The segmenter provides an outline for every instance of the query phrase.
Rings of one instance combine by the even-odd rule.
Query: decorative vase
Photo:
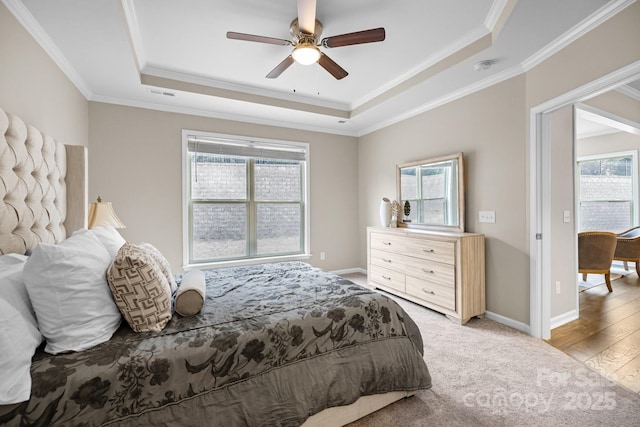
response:
[[[385,197],[386,198],[382,198],[382,201],[380,207],[380,217],[381,225],[384,227],[389,227],[389,226],[391,222],[391,203],[389,199]]]

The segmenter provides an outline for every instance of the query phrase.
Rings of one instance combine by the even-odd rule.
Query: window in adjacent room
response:
[[[634,189],[637,185],[637,151],[603,154],[594,156],[582,157],[578,159],[578,199],[579,231],[600,230],[611,231],[617,233],[632,228],[635,223],[634,219],[637,214],[637,193]]]
[[[266,258],[299,256],[308,254],[308,229],[307,178],[308,144],[262,140],[251,140],[223,135],[215,135],[192,131],[183,131],[185,161],[185,227],[185,264],[191,264],[262,259]]]

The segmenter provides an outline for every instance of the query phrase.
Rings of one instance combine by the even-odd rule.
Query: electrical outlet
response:
[[[556,281],[555,286],[556,284],[556,294],[560,294],[561,292],[561,283],[560,281]]]
[[[325,260],[325,252],[321,252],[320,255],[320,260]]]
[[[495,211],[479,211],[479,222],[484,223],[494,223],[496,222],[495,215]]]

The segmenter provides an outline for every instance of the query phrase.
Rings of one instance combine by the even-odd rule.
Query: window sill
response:
[[[311,258],[311,254],[301,254],[297,255],[293,255],[272,257],[257,258],[237,260],[203,263],[182,265],[185,273],[191,270],[201,269],[210,269],[226,267],[240,266],[279,262],[307,260]]]

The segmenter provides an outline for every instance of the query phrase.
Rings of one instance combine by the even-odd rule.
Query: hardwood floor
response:
[[[588,289],[579,294],[580,304],[580,318],[574,321],[552,330],[548,343],[598,371],[613,381],[636,392],[640,392],[640,281],[631,264],[631,270],[622,277],[612,282],[613,293],[609,293],[605,284]]]

